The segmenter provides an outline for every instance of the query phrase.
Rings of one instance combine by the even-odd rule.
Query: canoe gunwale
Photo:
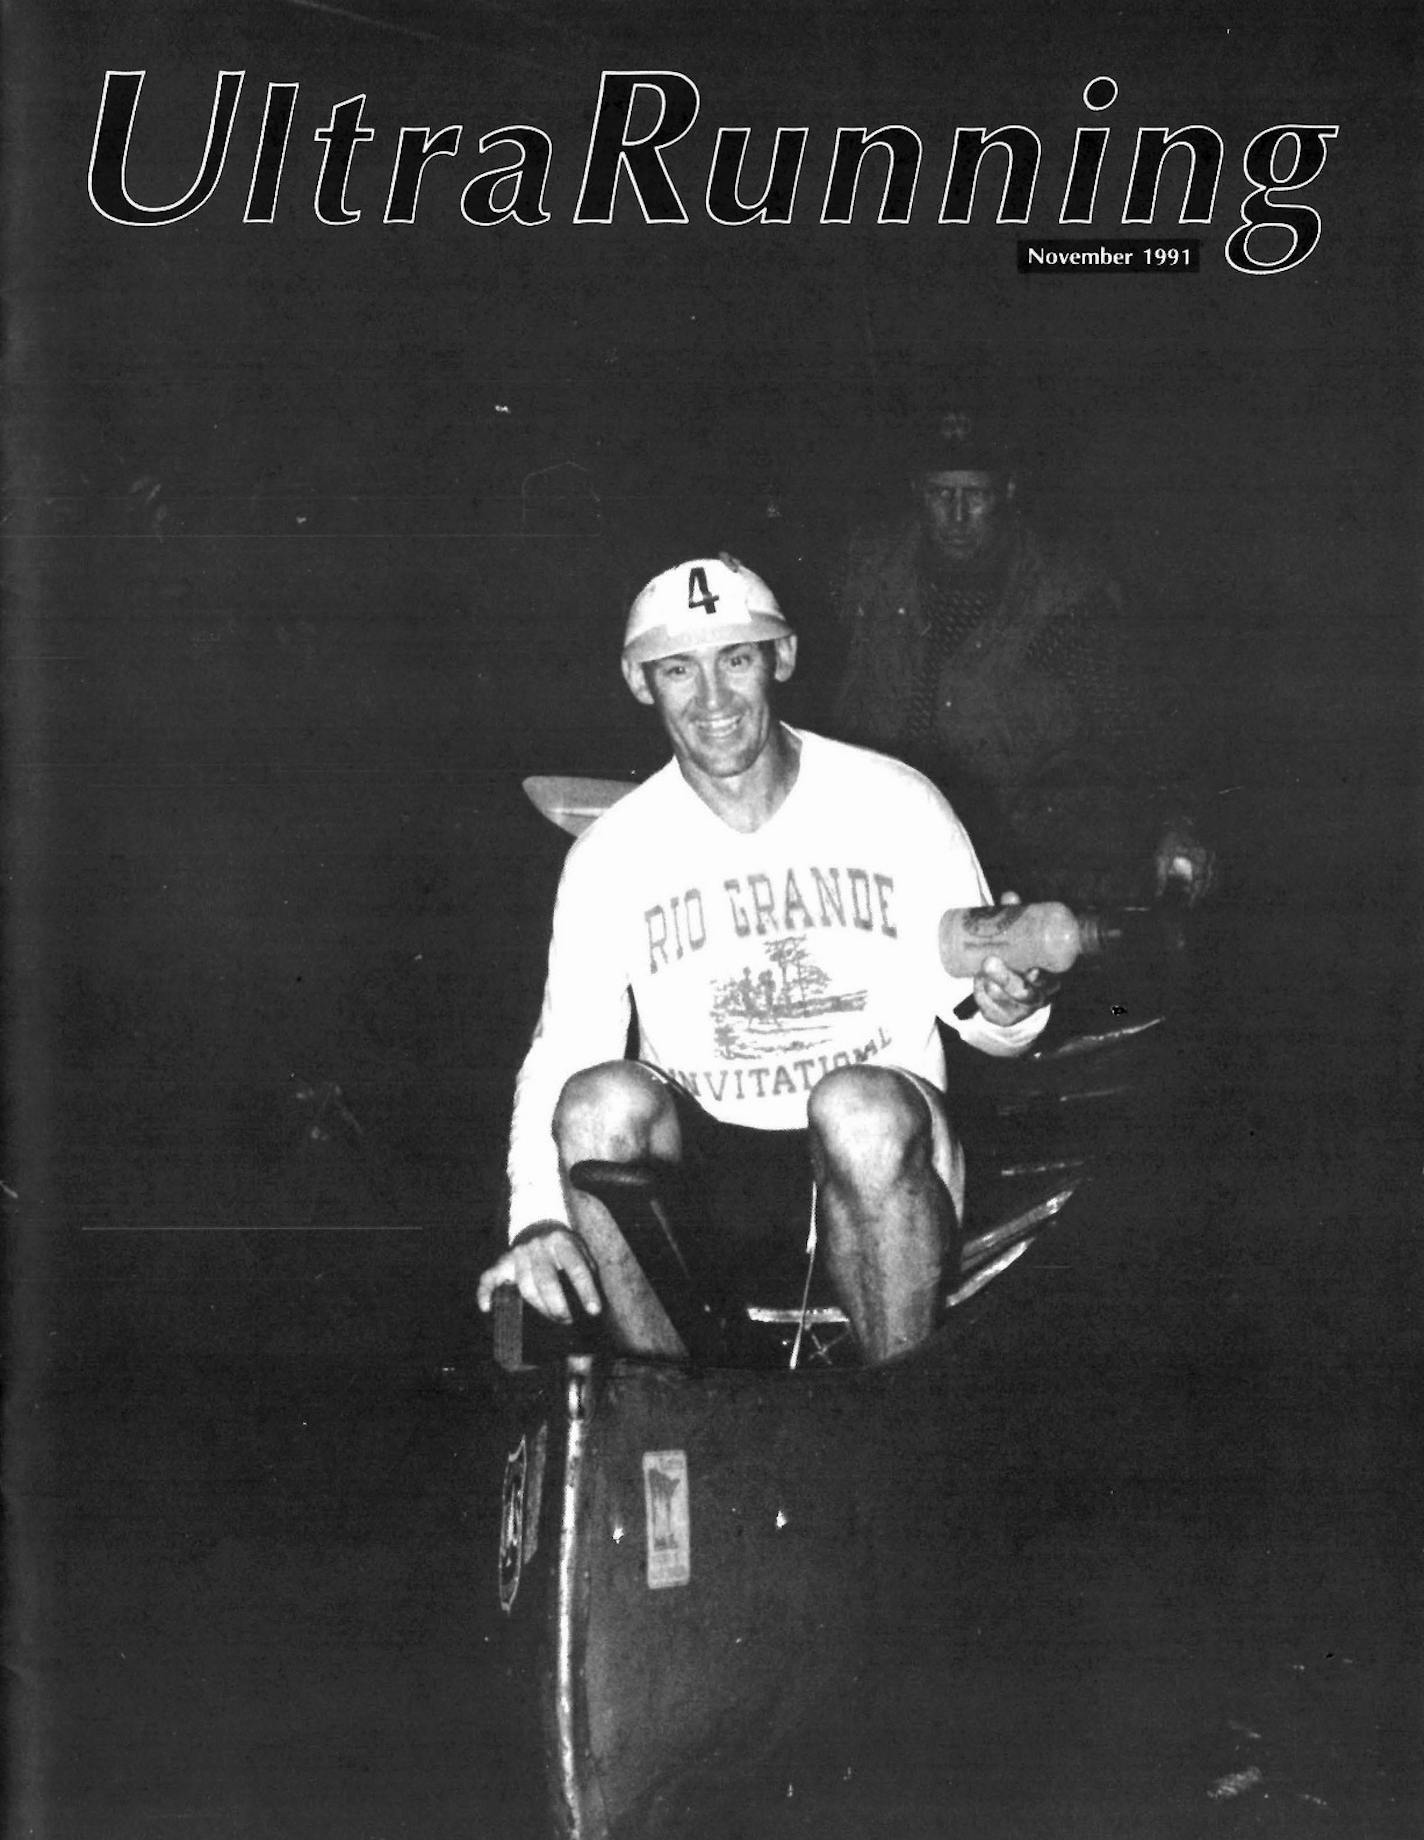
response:
[[[1078,1175],[1038,1203],[965,1242],[957,1285],[946,1293],[943,1304],[946,1316],[983,1292],[986,1286],[1009,1269],[1070,1204],[1083,1183]],[[494,1360],[508,1374],[530,1371],[523,1357],[523,1302],[513,1284],[499,1287],[493,1299]],[[830,1326],[847,1322],[842,1310],[825,1306],[810,1312],[747,1305],[747,1320],[761,1326],[794,1327],[799,1322]],[[778,1365],[724,1365],[724,1371],[771,1374],[804,1370],[787,1363]],[[670,1366],[709,1371],[694,1364],[636,1360],[636,1366]],[[615,1365],[629,1357],[611,1357]],[[582,1356],[555,1357],[574,1361]],[[945,1332],[943,1326],[930,1341]]]

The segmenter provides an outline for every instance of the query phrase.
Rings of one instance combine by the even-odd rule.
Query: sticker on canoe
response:
[[[521,1437],[518,1447],[507,1456],[503,1481],[498,1579],[500,1608],[507,1613],[511,1610],[519,1587],[524,1557],[525,1494],[528,1463],[526,1438]]]
[[[647,1580],[650,1590],[682,1585],[690,1581],[690,1523],[687,1462],[683,1450],[645,1452],[642,1459],[645,1496],[647,1539]]]

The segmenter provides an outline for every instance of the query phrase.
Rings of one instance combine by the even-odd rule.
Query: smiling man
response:
[[[621,667],[632,694],[660,716],[674,759],[600,818],[571,848],[557,896],[542,1016],[518,1079],[510,1144],[511,1245],[479,1280],[480,1308],[508,1281],[543,1315],[566,1321],[565,1280],[589,1312],[606,1312],[616,1343],[627,1352],[677,1357],[683,1345],[607,1208],[569,1183],[569,1170],[582,1160],[678,1166],[704,1204],[705,1252],[724,1284],[750,1301],[796,1301],[811,1220],[819,1273],[848,1316],[864,1358],[877,1362],[908,1351],[932,1331],[955,1258],[964,1191],[964,1160],[943,1096],[945,1070],[937,1016],[988,1054],[1022,1053],[1047,1021],[1045,987],[990,958],[975,981],[948,977],[938,961],[938,924],[946,908],[986,904],[991,894],[965,832],[944,798],[919,773],[890,759],[790,728],[776,716],[775,692],[795,671],[797,639],[765,581],[727,556],[689,561],[658,575],[636,598],[628,619]],[[636,1020],[637,1058],[624,1058],[630,1020]]]

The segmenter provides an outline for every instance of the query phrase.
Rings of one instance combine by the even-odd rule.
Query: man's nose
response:
[[[956,526],[965,524],[968,520],[968,504],[967,497],[964,493],[957,491],[952,495],[951,504],[951,520]]]
[[[728,698],[728,687],[717,668],[713,667],[702,670],[699,675],[699,701],[704,709],[715,712]]]

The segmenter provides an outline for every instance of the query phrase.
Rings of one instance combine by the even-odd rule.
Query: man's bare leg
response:
[[[860,1066],[834,1070],[815,1087],[809,1101],[811,1152],[818,1188],[818,1230],[830,1278],[866,1360],[875,1364],[911,1350],[929,1336],[936,1322],[947,1260],[959,1237],[951,1183],[958,1189],[957,1151],[938,1101],[912,1077],[894,1069]]]
[[[686,1359],[686,1347],[604,1204],[570,1185],[569,1172],[580,1161],[595,1160],[624,1163],[650,1160],[675,1164],[681,1156],[681,1131],[672,1098],[665,1084],[641,1065],[627,1060],[607,1063],[580,1072],[567,1082],[555,1111],[554,1128],[570,1221],[594,1260],[610,1329],[616,1346],[625,1354]]]

